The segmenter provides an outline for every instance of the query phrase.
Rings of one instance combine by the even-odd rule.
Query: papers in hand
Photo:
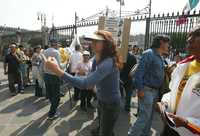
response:
[[[168,126],[173,127],[177,126],[176,125],[172,118],[169,116],[170,113],[166,111],[166,107],[163,105],[161,105],[161,109],[162,107],[161,112],[162,116],[164,119],[164,120]]]

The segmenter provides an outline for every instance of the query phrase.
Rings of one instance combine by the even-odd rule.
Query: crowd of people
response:
[[[129,136],[149,136],[152,120],[155,108],[159,112],[165,125],[162,136],[193,136],[200,135],[200,114],[199,109],[200,103],[199,99],[200,93],[200,27],[196,26],[188,35],[188,50],[192,55],[182,60],[177,60],[173,65],[168,63],[165,59],[169,56],[170,42],[170,38],[165,35],[159,35],[154,37],[151,48],[144,51],[135,46],[129,46],[126,63],[123,62],[121,57],[117,50],[117,47],[110,32],[106,31],[97,31],[92,35],[83,37],[84,39],[91,42],[91,46],[92,52],[88,50],[84,50],[80,44],[75,45],[74,52],[61,47],[57,40],[51,40],[48,48],[44,49],[39,45],[35,47],[32,53],[28,50],[14,43],[10,44],[9,51],[5,57],[4,66],[4,72],[8,75],[9,87],[12,96],[18,93],[24,93],[24,88],[31,84],[30,75],[31,70],[33,82],[35,89],[35,96],[40,97],[45,97],[49,100],[51,105],[48,115],[48,120],[53,120],[59,116],[58,105],[59,107],[60,97],[64,95],[60,87],[66,83],[74,87],[74,92],[73,101],[81,100],[80,109],[86,112],[88,108],[94,109],[95,108],[92,104],[92,99],[97,100],[98,104],[97,109],[99,122],[98,127],[91,131],[93,136],[114,136],[114,127],[120,113],[121,108],[122,98],[125,98],[124,109],[128,114],[131,110],[131,101],[133,93],[137,93],[138,100],[137,119],[131,126],[127,134]]]

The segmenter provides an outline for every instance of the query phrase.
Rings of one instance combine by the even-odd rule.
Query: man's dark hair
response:
[[[188,33],[188,37],[194,37],[192,38],[200,37],[200,25],[199,25],[195,27]]]
[[[170,40],[169,36],[165,35],[159,35],[155,36],[152,43],[151,48],[160,48],[160,44],[162,44],[160,42],[162,41],[166,43],[170,42]]]
[[[81,49],[81,46],[80,45],[76,45],[75,48],[76,52],[77,51]]]
[[[50,41],[50,45],[53,46],[57,45],[58,43],[59,42],[55,39],[51,39]]]
[[[20,48],[24,48],[24,46],[22,45],[17,46]]]

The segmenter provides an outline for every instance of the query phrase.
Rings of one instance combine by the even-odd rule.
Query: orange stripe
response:
[[[195,134],[196,134],[200,135],[200,127],[198,127],[198,126],[193,124],[189,122],[188,123],[186,127],[188,129],[194,133]]]

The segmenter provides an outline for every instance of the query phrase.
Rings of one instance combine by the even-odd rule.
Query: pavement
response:
[[[26,88],[24,94],[19,94],[13,97],[10,96],[9,90],[6,84],[0,87],[0,136],[91,136],[89,131],[97,125],[97,119],[96,121],[97,114],[96,110],[89,110],[86,112],[80,110],[80,102],[76,102],[70,101],[69,89],[65,90],[66,94],[61,100],[59,110],[61,113],[61,117],[53,121],[47,121],[47,113],[49,109],[49,101],[44,98],[38,98],[34,96],[34,90],[33,86]],[[122,109],[119,118],[115,127],[115,132],[116,136],[127,136],[127,132],[131,123],[135,122],[136,118],[133,113],[136,113],[137,105],[137,99],[133,97],[132,103],[132,107],[130,115]],[[159,116],[156,112],[155,114],[151,130],[151,136],[159,136],[162,129],[163,125]],[[6,76],[0,74],[0,80],[6,83]],[[0,73],[2,74],[2,66],[0,63]],[[96,106],[96,100],[92,103]],[[123,99],[122,101],[122,108],[123,106]]]

